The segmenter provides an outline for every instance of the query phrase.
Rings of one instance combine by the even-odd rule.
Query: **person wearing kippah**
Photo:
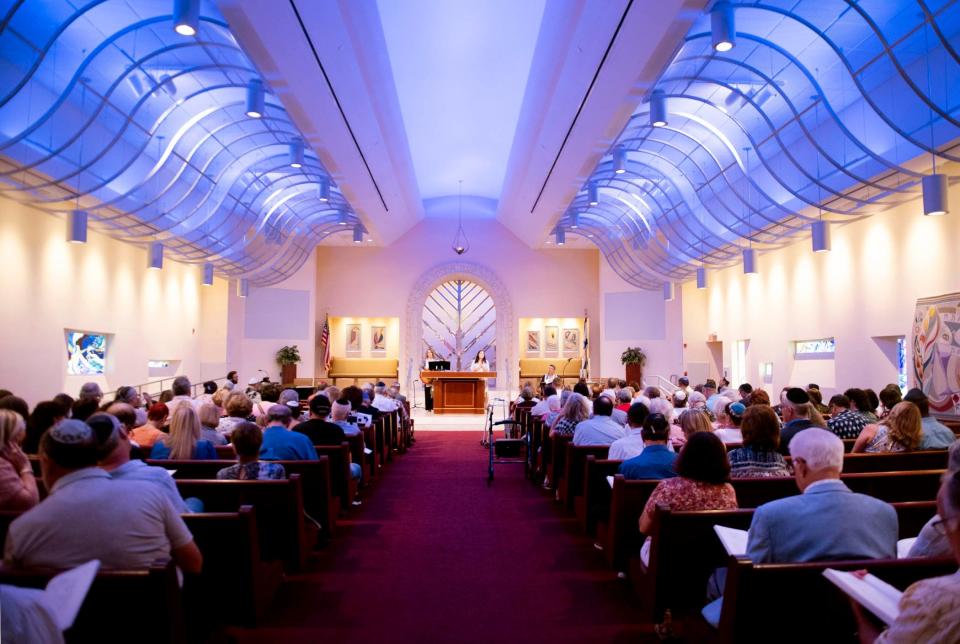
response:
[[[788,446],[794,435],[805,429],[816,425],[811,418],[812,405],[810,403],[810,398],[806,391],[800,388],[794,387],[788,389],[781,394],[780,406],[782,419],[784,424],[780,433],[780,453],[788,454]]]

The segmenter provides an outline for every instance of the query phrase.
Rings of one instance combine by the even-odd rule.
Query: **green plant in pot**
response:
[[[621,363],[625,365],[626,375],[626,382],[635,382],[642,385],[644,368],[647,358],[645,353],[640,347],[629,347],[621,354]]]
[[[281,380],[282,384],[292,384],[295,380],[297,376],[297,364],[302,361],[297,345],[281,347],[277,352],[275,357],[277,362],[281,369]]]

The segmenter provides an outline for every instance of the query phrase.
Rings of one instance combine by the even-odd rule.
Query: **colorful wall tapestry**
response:
[[[931,413],[960,416],[960,292],[947,295],[919,299],[916,306],[912,332],[913,360],[913,374],[915,385],[923,390],[930,400]]]

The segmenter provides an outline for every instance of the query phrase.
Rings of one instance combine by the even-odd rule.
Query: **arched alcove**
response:
[[[496,307],[497,327],[496,335],[497,357],[497,389],[509,391],[514,387],[513,377],[518,361],[515,349],[515,322],[511,303],[507,289],[496,273],[487,267],[469,262],[457,261],[434,266],[421,275],[411,290],[403,323],[404,339],[401,358],[401,370],[409,384],[417,379],[421,365],[421,341],[423,308],[430,293],[442,283],[458,279],[470,280],[483,287],[490,295]]]

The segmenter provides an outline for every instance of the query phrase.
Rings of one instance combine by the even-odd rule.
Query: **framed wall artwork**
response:
[[[386,326],[371,326],[371,354],[375,356],[382,356],[386,354],[386,340],[385,336]]]
[[[564,357],[576,357],[579,353],[580,348],[579,335],[579,329],[575,328],[564,328],[562,334],[562,351]]]
[[[348,324],[346,327],[346,357],[360,357],[362,352],[361,343],[361,324]]]
[[[539,356],[541,351],[541,345],[540,330],[527,330],[526,352],[527,356]]]
[[[547,326],[545,329],[545,342],[544,340],[545,355],[548,357],[557,356],[559,349],[559,327],[555,326]]]

